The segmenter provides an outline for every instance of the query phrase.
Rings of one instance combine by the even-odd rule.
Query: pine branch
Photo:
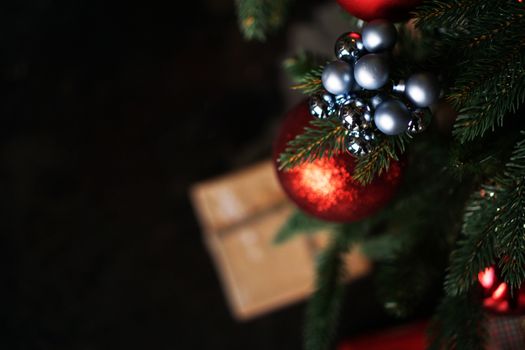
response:
[[[505,177],[503,181],[507,189],[505,196],[495,218],[497,225],[495,229],[497,242],[498,254],[500,258],[499,265],[501,269],[504,280],[515,290],[521,286],[525,281],[525,181],[525,140],[521,140],[516,146],[512,156],[506,168]]]
[[[305,338],[305,350],[327,350],[332,348],[333,339],[336,333],[338,319],[339,319],[341,306],[344,293],[344,287],[343,283],[345,275],[343,256],[350,248],[353,243],[362,238],[364,234],[362,225],[358,224],[354,225],[345,225],[344,230],[334,233],[333,240],[329,246],[318,258],[316,285],[316,290],[309,302],[306,315]]]
[[[449,295],[458,295],[467,293],[474,282],[478,273],[484,269],[498,262],[504,280],[514,289],[519,288],[525,281],[525,213],[523,209],[525,205],[525,139],[517,144],[503,176],[496,180],[500,183],[498,187],[485,186],[480,192],[474,195],[465,212],[463,230],[464,237],[451,256],[451,262],[445,285],[446,290]]]
[[[321,65],[314,68],[307,72],[302,76],[296,78],[297,84],[292,87],[293,90],[299,90],[307,95],[311,95],[322,90],[322,83],[321,78],[325,65]]]
[[[322,73],[322,68],[320,68],[320,62],[324,61],[310,52],[305,51],[301,51],[293,56],[284,60],[283,67],[290,77],[293,82],[300,85],[305,83],[305,77],[310,74],[314,77],[314,81],[313,86],[321,84],[320,78]]]
[[[289,142],[285,151],[281,153],[278,160],[280,170],[286,169],[290,169],[300,164],[307,162],[311,162],[324,156],[330,157],[339,152],[344,152],[346,130],[338,120],[332,119],[318,120],[320,119],[311,119],[310,126],[305,128],[305,132],[297,136]]]
[[[454,134],[460,142],[464,143],[483,136],[488,132],[502,126],[506,115],[516,111],[525,101],[525,15],[522,4],[517,1],[495,0],[488,5],[478,0],[452,0],[448,1],[434,0],[424,3],[418,10],[416,19],[418,26],[440,28],[440,34],[436,42],[436,52],[442,53],[440,65],[443,75],[452,79],[452,88],[447,98],[460,113],[455,124]]]
[[[425,26],[428,27],[440,28],[448,37],[455,38],[463,34],[469,34],[479,30],[491,31],[494,22],[499,22],[510,19],[513,13],[519,13],[521,4],[517,1],[499,0],[495,0],[491,1],[490,5],[483,5],[480,0],[434,0],[430,1],[426,1],[417,9],[415,19],[416,26],[421,27]]]
[[[451,260],[447,276],[445,282],[445,288],[448,294],[453,296],[467,293],[472,285],[475,281],[478,273],[495,262],[493,226],[492,221],[497,209],[496,196],[497,188],[486,187],[473,195],[465,210],[463,229],[464,238],[459,242],[458,247],[451,255]]]
[[[496,225],[495,229],[497,244],[496,242],[497,254],[500,259],[498,264],[501,269],[502,277],[510,286],[512,290],[517,290],[525,281],[525,214],[524,210],[525,206],[525,185],[520,183],[513,190],[506,193],[505,204],[500,207],[498,213],[495,218]]]
[[[392,137],[387,137],[383,138],[374,150],[368,155],[358,159],[353,175],[354,179],[358,182],[364,185],[371,183],[377,176],[379,176],[388,169],[392,160],[398,161],[400,159],[398,155],[404,153],[407,144],[409,139],[409,135],[403,134],[403,135]]]
[[[394,259],[405,243],[405,240],[399,238],[398,235],[386,234],[382,234],[381,236],[369,238],[362,243],[361,248],[362,253],[372,260],[375,261],[386,261]]]
[[[477,0],[444,0],[439,1],[435,0],[433,1],[426,1],[417,9],[415,19],[415,24],[417,27],[426,26],[431,26],[437,28],[449,27],[457,24],[463,22],[464,19],[469,17],[476,8],[475,4]]]
[[[459,77],[457,83],[448,98],[453,105],[460,110],[455,126],[454,135],[462,142],[472,141],[476,138],[484,135],[487,131],[492,130],[497,126],[502,126],[505,115],[510,112],[514,112],[525,102],[525,52],[519,52],[520,46],[501,55],[502,59],[483,62],[478,61],[477,65],[468,69],[466,73]],[[525,39],[523,43],[525,48]]]
[[[297,209],[295,211],[287,221],[280,229],[274,240],[274,244],[281,244],[300,234],[308,234],[317,233],[321,229],[333,231],[338,227],[338,224],[331,223],[319,220],[308,215]]]
[[[411,164],[406,168],[405,179],[391,207],[380,213],[387,219],[381,235],[389,236],[398,248],[388,247],[384,248],[384,253],[388,258],[382,258],[376,269],[376,288],[379,298],[389,313],[399,317],[405,317],[418,310],[421,304],[436,300],[440,297],[444,270],[447,265],[451,242],[459,234],[461,227],[457,223],[461,220],[464,204],[471,190],[470,180],[462,181],[445,170],[444,166],[448,161],[449,149],[434,136],[426,134],[412,144],[407,162]],[[366,239],[362,246],[366,249],[368,243]],[[439,181],[428,180],[430,175]],[[375,254],[380,255],[382,250],[378,250]]]
[[[251,40],[255,39],[257,40],[264,41],[268,33],[274,31],[283,25],[291,0],[236,0],[239,24],[242,31],[246,39]]]
[[[466,294],[461,296],[451,297],[445,297],[439,306],[433,319],[428,331],[431,344],[429,350],[455,349],[468,350],[475,350],[484,349],[487,333],[484,328],[485,324],[485,316],[481,306],[472,295]]]

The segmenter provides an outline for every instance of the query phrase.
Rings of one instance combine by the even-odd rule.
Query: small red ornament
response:
[[[478,280],[483,290],[483,307],[487,310],[500,314],[525,314],[525,285],[521,287],[518,291],[511,293],[510,287],[499,276],[495,267],[489,267],[478,273]]]
[[[352,15],[365,21],[370,21],[376,19],[385,19],[393,22],[398,21],[406,20],[410,17],[410,13],[416,6],[420,4],[422,0],[337,0],[340,6],[342,7]]]
[[[352,175],[356,162],[355,158],[346,152],[341,152],[331,158],[325,157],[299,165],[289,170],[277,170],[277,174],[281,184],[288,196],[304,211],[323,220],[341,222],[350,222],[359,220],[371,215],[390,201],[400,183],[402,171],[400,162],[392,161],[389,169],[371,183],[365,186],[361,185],[353,179]],[[290,111],[284,121],[275,143],[273,158],[277,169],[279,156],[285,149],[289,140],[302,133],[312,118],[309,113],[307,102],[303,102]]]

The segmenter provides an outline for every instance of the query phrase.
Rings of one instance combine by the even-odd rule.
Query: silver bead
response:
[[[340,107],[338,115],[344,127],[349,130],[356,132],[360,132],[371,127],[372,114],[370,106],[366,104],[363,100],[359,99],[353,99],[348,102]]]
[[[309,100],[309,111],[312,116],[319,119],[325,119],[335,114],[336,109],[335,98],[327,92],[320,92],[311,96]]]
[[[390,99],[380,104],[374,114],[373,119],[376,126],[380,131],[387,135],[397,135],[407,130],[409,121],[411,120],[410,112],[406,106],[401,101],[393,99]]]
[[[337,59],[342,60],[353,63],[358,59],[365,53],[363,44],[361,38],[361,34],[354,32],[345,33],[338,38],[335,45],[335,55]]]
[[[427,108],[420,108],[412,111],[412,118],[409,123],[407,131],[411,134],[418,134],[426,130],[430,124],[431,119],[432,115],[431,111]]]
[[[370,22],[363,27],[362,34],[362,40],[365,48],[370,52],[379,52],[388,50],[392,49],[395,45],[397,38],[397,31],[395,27],[392,23],[382,19],[378,19]]]
[[[352,94],[341,94],[343,95],[338,95],[333,98],[335,98],[335,102],[337,106],[341,106],[350,102],[351,100],[355,98],[356,97]]]
[[[437,78],[434,74],[430,73],[418,73],[411,76],[406,82],[405,93],[408,98],[418,107],[427,107],[431,105],[439,100],[440,90],[439,84]]]
[[[357,137],[369,142],[374,142],[376,138],[376,134],[370,124],[370,127],[368,127],[359,131],[349,131],[347,135]]]
[[[388,99],[388,96],[382,93],[379,93],[371,98],[370,101],[372,108],[375,109],[382,103]]]
[[[388,62],[385,56],[377,54],[367,54],[357,61],[354,68],[354,76],[357,83],[363,88],[369,90],[375,90],[380,88],[388,82],[389,76],[389,71]]]
[[[325,89],[329,92],[335,95],[340,95],[345,94],[349,92],[353,84],[354,79],[353,76],[353,69],[351,65],[343,61],[339,60],[330,63],[326,65],[322,74],[322,83]]]
[[[374,147],[372,142],[360,137],[353,134],[348,134],[346,141],[346,148],[349,153],[354,156],[358,157],[362,157],[367,155],[372,152]]]

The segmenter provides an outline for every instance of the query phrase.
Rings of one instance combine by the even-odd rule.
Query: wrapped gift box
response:
[[[300,235],[281,245],[272,244],[273,238],[292,213],[293,207],[278,184],[271,161],[267,161],[244,170],[195,185],[191,190],[191,198],[203,230],[204,241],[211,254],[222,282],[224,290],[233,314],[237,319],[246,320],[304,299],[312,293],[315,274],[314,260],[316,255],[329,242],[329,232],[323,232],[313,235]],[[361,277],[370,270],[370,262],[355,249],[347,255],[349,279]]]

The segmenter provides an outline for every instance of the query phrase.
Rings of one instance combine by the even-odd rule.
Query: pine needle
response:
[[[306,162],[311,162],[324,156],[330,157],[339,152],[343,152],[345,143],[344,139],[347,131],[337,119],[328,119],[322,120],[316,119],[312,119],[309,127],[306,127],[304,133],[297,136],[289,142],[286,149],[279,157],[278,161],[280,170],[287,170]]]

